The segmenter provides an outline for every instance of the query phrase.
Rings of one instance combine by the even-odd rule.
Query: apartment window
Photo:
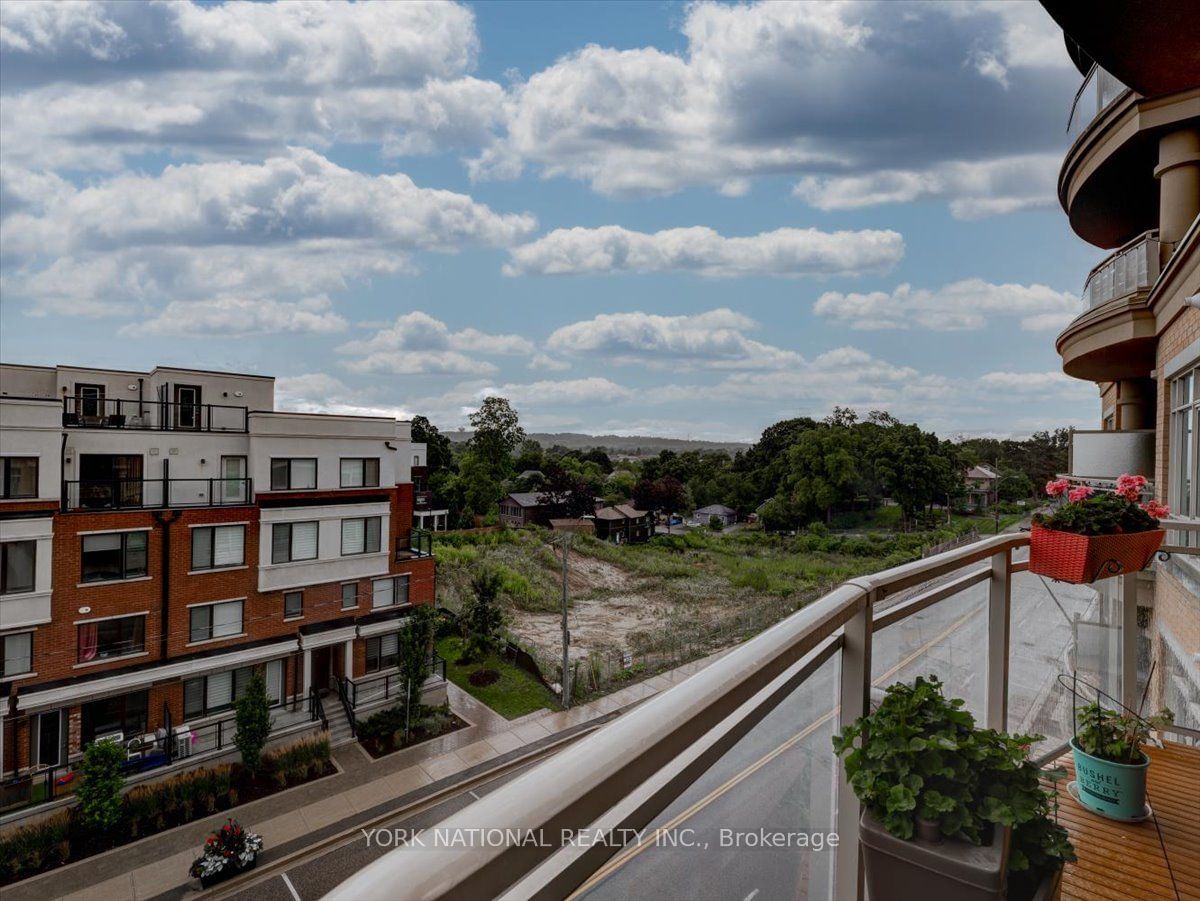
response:
[[[292,591],[290,592],[285,592],[283,597],[284,605],[284,619],[303,617],[303,591]]]
[[[313,458],[276,458],[271,460],[271,490],[302,489],[316,489],[317,460]]]
[[[379,458],[343,458],[340,462],[340,484],[342,488],[375,487],[379,485]]]
[[[110,581],[147,576],[147,553],[148,531],[86,535],[82,537],[81,582]]]
[[[366,672],[374,672],[398,666],[398,632],[384,635],[366,639],[365,647],[366,651]]]
[[[373,590],[372,607],[381,608],[406,605],[409,601],[409,577],[408,574],[390,578],[373,580]]]
[[[368,553],[377,553],[380,549],[381,517],[373,517],[346,519],[341,521],[341,552],[342,556]]]
[[[245,527],[241,525],[199,527],[192,529],[192,549],[191,570],[201,570],[244,565],[244,543]]]
[[[249,494],[247,478],[247,458],[243,456],[221,456],[221,503],[249,503]]]
[[[2,649],[2,659],[0,659],[0,679],[31,672],[32,668],[32,631],[4,636],[0,640],[0,649]]]
[[[1184,517],[1200,517],[1200,365],[1185,372],[1170,382],[1170,438],[1168,484],[1168,502],[1174,514]],[[1187,544],[1187,532],[1179,537]]]
[[[184,719],[194,719],[230,709],[238,698],[243,695],[253,674],[253,667],[245,667],[186,680],[184,684]],[[273,707],[283,702],[283,660],[267,662],[264,675],[269,702]]]
[[[0,594],[11,594],[35,591],[35,582],[36,540],[23,540],[0,543]]]
[[[298,522],[296,523],[278,523],[273,525],[272,538],[272,563],[280,563],[316,559],[318,552],[318,522]]]
[[[0,459],[0,495],[3,499],[34,498],[38,493],[38,457],[5,457]]]
[[[238,635],[243,632],[243,600],[236,600],[191,607],[189,611],[189,642],[196,642]]]
[[[77,626],[77,656],[80,663],[119,657],[142,652],[145,646],[145,615],[139,615],[82,623]]]
[[[357,583],[343,583],[341,587],[341,605],[343,610],[357,607],[358,601],[357,589],[358,589]]]

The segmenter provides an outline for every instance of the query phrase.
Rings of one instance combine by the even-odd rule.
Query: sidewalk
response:
[[[354,825],[353,818],[364,819],[401,807],[474,776],[491,766],[577,731],[588,724],[602,722],[685,679],[728,652],[723,651],[627,687],[615,693],[565,711],[539,711],[515,720],[506,720],[451,683],[447,687],[451,709],[472,725],[442,737],[373,761],[357,742],[334,749],[333,756],[340,773],[188,824],[5,888],[3,901],[43,901],[47,898],[104,901],[145,901],[156,896],[186,897],[196,883],[185,875],[203,840],[231,814],[263,836],[267,854],[291,844],[298,847]]]

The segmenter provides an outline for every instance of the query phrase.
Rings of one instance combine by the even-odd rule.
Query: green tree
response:
[[[527,436],[519,423],[519,415],[506,398],[490,396],[484,399],[479,409],[470,415],[469,420],[474,432],[468,444],[470,450],[482,461],[491,468],[498,482],[510,475],[512,470],[512,454]]]
[[[804,432],[788,452],[791,472],[791,495],[794,503],[800,507],[816,511],[828,522],[836,505],[853,497],[859,473],[858,464],[858,449],[853,430],[846,425],[831,425]]]
[[[408,626],[399,634],[398,663],[399,674],[408,687],[406,702],[412,711],[419,706],[422,688],[430,672],[433,641],[436,628],[436,614],[432,604],[422,604],[416,606],[406,620]]]
[[[545,464],[545,456],[541,444],[534,439],[526,438],[519,446],[513,468],[519,473],[527,470],[541,470]]]
[[[430,475],[438,471],[443,471],[451,469],[453,465],[453,455],[452,444],[449,438],[442,434],[424,415],[416,415],[411,421],[411,433],[413,442],[426,444],[426,462]]]
[[[1016,501],[1032,497],[1035,492],[1034,484],[1026,473],[1018,469],[1006,468],[1001,471],[997,489],[1000,500],[1007,501]]]
[[[496,505],[503,495],[503,479],[498,474],[496,468],[487,462],[477,451],[469,448],[459,458],[459,472],[454,481],[453,489],[461,499],[462,508],[466,514],[473,513],[480,516],[486,516],[496,511]]]
[[[942,502],[961,488],[962,472],[956,450],[949,442],[940,442],[934,434],[922,432],[917,425],[895,425],[886,431],[878,445],[872,449],[874,463],[889,496],[899,504],[906,521],[913,520],[926,506],[936,502]]]
[[[97,833],[106,833],[115,828],[121,820],[123,779],[121,769],[126,757],[125,750],[119,742],[104,740],[94,742],[85,749],[80,768],[81,782],[76,790],[81,820],[86,827]]]
[[[270,704],[263,675],[259,670],[255,669],[243,693],[235,702],[236,722],[236,731],[234,742],[241,754],[243,766],[253,775],[260,769],[262,752],[270,733],[271,726],[270,715]]]
[[[464,660],[481,660],[499,646],[504,616],[497,600],[503,585],[502,576],[492,568],[480,570],[470,581],[472,594],[465,603],[460,614],[460,623],[464,638]]]

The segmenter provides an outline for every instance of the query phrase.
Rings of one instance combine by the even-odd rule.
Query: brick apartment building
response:
[[[1073,230],[1087,242],[1111,252],[1087,275],[1083,292],[1084,309],[1056,339],[1065,374],[1096,383],[1100,400],[1099,429],[1073,433],[1069,474],[1080,482],[1105,484],[1124,471],[1149,476],[1157,499],[1169,505],[1175,518],[1200,518],[1200,67],[1196,62],[1194,29],[1169,29],[1139,4],[1084,4],[1043,0],[1043,5],[1064,30],[1068,53],[1085,79],[1070,118],[1074,139],[1060,169],[1059,197]],[[1193,555],[1172,554],[1138,577],[1139,677],[1149,678],[1147,708],[1172,707],[1178,726],[1200,731],[1200,569]],[[1195,546],[1200,533],[1169,532],[1168,545]],[[1105,596],[1114,593],[1119,579],[1101,583]]]
[[[276,412],[271,377],[159,367],[149,372],[4,365],[0,367],[0,646],[0,779],[28,790],[30,773],[67,773],[86,745],[101,736],[116,736],[129,748],[130,772],[226,753],[232,740],[232,704],[255,667],[265,672],[276,734],[307,731],[383,700],[396,667],[397,638],[414,606],[435,601],[435,568],[427,533],[414,529],[414,472],[423,472],[426,446],[410,441],[409,423],[387,418]],[[444,682],[435,675],[425,689],[444,698]]]

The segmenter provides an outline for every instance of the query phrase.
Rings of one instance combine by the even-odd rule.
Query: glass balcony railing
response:
[[[1151,287],[1159,276],[1161,248],[1157,231],[1148,231],[1114,252],[1090,272],[1085,282],[1082,296],[1087,309],[1091,309],[1113,300]]]
[[[1067,131],[1072,140],[1079,136],[1105,109],[1130,90],[1114,76],[1098,66],[1093,66],[1074,98],[1068,121]]]
[[[1104,484],[1109,481],[1115,481],[1122,474],[1141,474],[1152,480],[1155,472],[1155,442],[1156,434],[1154,430],[1072,430],[1070,436],[1067,477],[1084,482]]]
[[[1061,755],[1071,727],[1071,699],[1056,677],[1072,670],[1133,707],[1150,684],[1147,659],[1173,627],[1155,611],[1145,621],[1137,596],[1142,574],[1132,573],[1081,586],[1050,581],[1027,571],[1027,534],[1004,534],[847,582],[669,688],[580,739],[436,825],[444,834],[535,836],[539,839],[397,847],[325,895],[333,901],[386,896],[398,884],[412,897],[585,897],[596,900],[636,897],[741,897],[750,896],[802,898],[859,897],[859,805],[831,748],[831,736],[862,714],[887,685],[929,673],[939,677],[985,727],[1045,734],[1034,757],[1047,762]],[[1171,686],[1149,689],[1151,706],[1172,697],[1179,708],[1172,738],[1200,743],[1200,675],[1193,661],[1178,660],[1166,667]],[[836,842],[800,852],[795,845],[731,844],[725,838],[765,834],[836,836]],[[1170,543],[1160,567],[1198,566],[1197,550]],[[1200,532],[1200,521],[1171,521],[1171,530]]]
[[[108,479],[68,480],[62,483],[62,510],[67,511],[230,506],[247,505],[253,501],[252,481],[247,478],[178,478],[145,479],[112,478]]]

